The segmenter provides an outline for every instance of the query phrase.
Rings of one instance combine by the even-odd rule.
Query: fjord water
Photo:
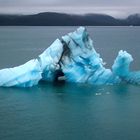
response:
[[[123,139],[132,140],[140,140],[140,134],[139,132],[140,128],[140,86],[136,85],[123,84],[111,86],[96,86],[84,84],[72,84],[56,85],[49,83],[40,83],[39,85],[31,88],[0,88],[0,140],[23,140],[27,139],[34,140],[87,140],[91,139],[98,140],[119,140]],[[47,48],[56,38],[60,38],[69,32],[73,31],[78,27],[0,27],[0,69],[20,65],[33,58],[35,58]],[[131,70],[140,70],[140,27],[86,27],[91,37],[94,41],[94,46],[97,52],[100,53],[104,61],[107,62],[106,67],[111,67],[116,56],[120,49],[126,50],[133,56],[134,60],[133,64],[131,66]]]

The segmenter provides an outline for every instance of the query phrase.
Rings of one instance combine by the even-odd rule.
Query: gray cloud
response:
[[[140,1],[138,0],[0,0],[0,13],[9,13],[14,14],[12,13],[22,14],[26,14],[42,12],[47,11],[61,12],[81,14],[88,13],[104,13],[112,15],[118,17],[122,17],[132,13],[140,12]]]

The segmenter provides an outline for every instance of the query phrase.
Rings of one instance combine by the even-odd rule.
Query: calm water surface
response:
[[[97,86],[82,84],[53,85],[49,83],[42,83],[35,87],[23,89],[24,88],[0,88],[0,140],[78,140],[140,140],[140,86],[130,85],[125,84],[110,86]],[[36,57],[43,51],[57,38],[59,38],[69,32],[73,31],[78,27],[0,27],[0,68],[11,67],[22,64],[31,59]],[[107,64],[106,67],[111,67],[116,56],[120,49],[126,50],[133,55],[134,61],[130,68],[133,70],[140,70],[140,27],[86,27],[89,33],[94,42],[95,49],[101,54],[101,56]]]

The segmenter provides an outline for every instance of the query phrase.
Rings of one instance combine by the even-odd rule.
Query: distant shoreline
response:
[[[0,15],[0,26],[140,26],[140,14],[137,14],[131,15],[124,19],[118,19],[108,15],[102,14],[89,14],[79,15],[60,13],[48,12],[44,12],[46,13],[42,13],[31,15]]]

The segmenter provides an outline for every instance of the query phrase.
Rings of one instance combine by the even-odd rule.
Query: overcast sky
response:
[[[111,15],[117,17],[125,17],[130,14],[136,13],[140,13],[140,0],[0,0],[0,13],[20,14],[30,14],[42,12],[49,12],[47,11],[54,12],[73,13],[77,14],[92,13],[103,13]]]

